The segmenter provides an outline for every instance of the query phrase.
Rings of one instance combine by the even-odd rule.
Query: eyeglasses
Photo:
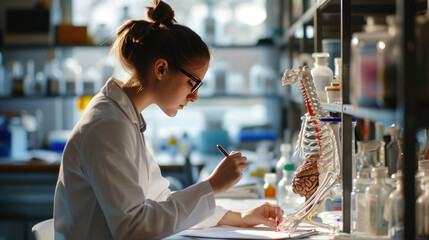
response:
[[[191,92],[192,93],[193,93],[199,89],[202,85],[203,84],[202,80],[197,77],[194,76],[175,64],[170,63],[171,67],[172,66],[188,77],[192,80],[196,82],[196,84],[192,87]]]

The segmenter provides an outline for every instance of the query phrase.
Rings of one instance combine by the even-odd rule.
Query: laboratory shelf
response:
[[[388,126],[396,122],[398,118],[397,111],[391,109],[387,109],[373,108],[356,106],[347,104],[345,105],[326,103],[321,103],[324,110],[335,113],[340,113],[342,112],[351,116],[370,120],[374,122],[379,122],[387,126]]]
[[[288,28],[283,37],[283,42],[288,42],[288,39],[294,36],[295,31],[301,27],[306,23],[313,20],[314,17],[318,8],[324,6],[330,2],[332,1],[330,0],[321,0],[323,1],[319,1],[306,10],[303,15]]]
[[[398,112],[393,109],[388,109],[376,108],[364,107],[346,104],[347,105],[343,105],[343,113],[359,118],[367,119],[372,121],[375,122],[379,122],[387,126],[388,126],[396,122],[398,118],[397,113]]]
[[[337,113],[341,113],[342,108],[341,104],[324,103],[322,103],[322,106],[324,110],[331,112]]]

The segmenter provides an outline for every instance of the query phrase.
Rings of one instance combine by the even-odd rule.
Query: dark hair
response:
[[[111,49],[118,54],[119,60],[124,67],[136,74],[138,79],[146,72],[150,63],[156,59],[161,58],[166,59],[176,65],[182,67],[191,63],[196,59],[201,58],[210,60],[211,56],[208,47],[198,35],[188,27],[178,24],[174,18],[174,12],[170,5],[160,0],[154,0],[153,7],[147,7],[147,17],[150,21],[142,20],[128,20],[121,25],[117,31],[117,37]]]

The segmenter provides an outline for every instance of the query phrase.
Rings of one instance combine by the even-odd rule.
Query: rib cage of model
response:
[[[293,191],[301,196],[305,197],[305,202],[296,211],[289,213],[279,225],[279,231],[290,232],[295,231],[301,222],[305,221],[316,226],[323,227],[335,232],[339,230],[339,227],[317,222],[311,220],[312,216],[316,213],[331,193],[330,188],[341,182],[341,170],[338,146],[334,131],[328,123],[319,121],[319,119],[329,117],[327,112],[323,111],[320,101],[316,93],[309,67],[305,66],[292,70],[287,70],[282,77],[282,85],[295,84],[299,79],[303,100],[307,109],[307,113],[301,117],[302,124],[294,154],[299,155],[304,159],[304,163],[296,169],[293,180]]]

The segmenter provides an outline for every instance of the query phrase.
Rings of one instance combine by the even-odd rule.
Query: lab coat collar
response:
[[[113,100],[122,110],[133,123],[137,125],[142,133],[146,130],[147,125],[142,115],[137,110],[135,105],[129,97],[122,89],[121,87],[123,84],[122,82],[114,78],[110,78],[106,83],[102,89],[102,93],[107,97]]]

